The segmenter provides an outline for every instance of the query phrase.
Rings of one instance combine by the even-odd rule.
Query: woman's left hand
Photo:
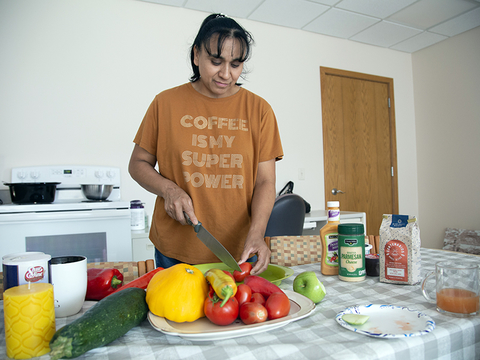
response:
[[[248,236],[245,245],[239,264],[246,262],[252,255],[257,255],[257,260],[250,273],[252,275],[257,275],[261,273],[266,270],[269,264],[270,260],[271,252],[266,243],[263,237],[258,237]]]

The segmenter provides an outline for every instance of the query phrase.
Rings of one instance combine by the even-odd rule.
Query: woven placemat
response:
[[[138,277],[138,266],[137,262],[94,262],[87,264],[87,268],[111,269],[114,268],[120,271],[123,275],[123,279],[124,285]]]
[[[124,285],[130,282],[138,277],[138,262],[94,262],[87,264],[87,268],[94,268],[107,269],[114,268],[119,270],[123,275],[123,283]],[[4,299],[3,298],[3,274],[4,273],[0,272],[0,300]]]
[[[311,236],[279,236],[270,238],[271,259],[271,263],[288,267],[293,266],[312,263],[321,263],[321,257],[322,247],[319,235],[313,235]]]

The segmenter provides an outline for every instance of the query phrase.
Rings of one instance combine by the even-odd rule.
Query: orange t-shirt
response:
[[[156,157],[159,173],[166,178],[171,180],[187,192],[192,200],[196,216],[203,225],[238,261],[242,252],[251,221],[251,204],[259,162],[283,158],[283,152],[274,111],[264,99],[243,88],[233,95],[225,98],[209,98],[197,92],[190,82],[158,94],[151,104],[134,139],[135,143]],[[219,262],[218,258],[197,238],[192,226],[183,226],[168,216],[164,209],[164,199],[157,196],[150,233],[150,240],[162,254],[192,264]]]

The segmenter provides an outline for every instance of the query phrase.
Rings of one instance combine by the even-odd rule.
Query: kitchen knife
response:
[[[241,269],[233,257],[223,245],[212,235],[203,227],[201,222],[198,222],[195,226],[191,221],[188,215],[184,212],[185,219],[189,225],[193,226],[198,238],[224,263],[231,268],[235,270],[242,271]]]

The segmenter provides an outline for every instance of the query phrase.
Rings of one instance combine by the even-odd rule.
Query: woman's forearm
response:
[[[270,216],[276,196],[275,189],[275,160],[259,163],[259,171],[252,199],[251,211],[252,213],[252,221],[250,231],[253,235],[264,237],[265,232]]]

